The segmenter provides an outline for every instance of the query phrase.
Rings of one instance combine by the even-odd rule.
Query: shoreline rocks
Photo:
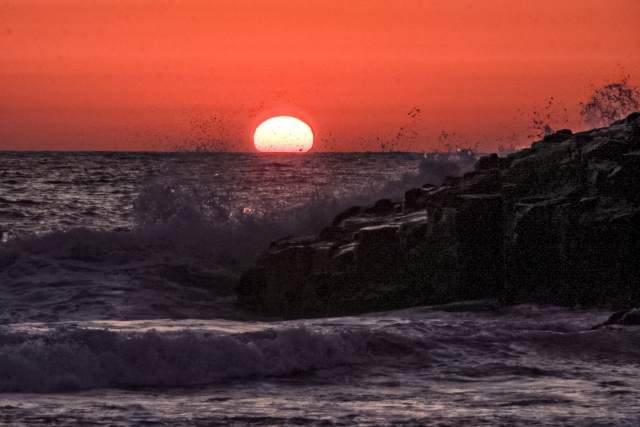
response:
[[[529,148],[502,158],[494,154],[478,159],[474,170],[460,177],[449,177],[439,186],[427,185],[407,191],[403,201],[381,200],[371,207],[353,207],[343,212],[317,236],[291,237],[277,240],[243,276],[236,290],[240,307],[262,314],[292,318],[342,315],[475,299],[495,299],[504,304],[545,303],[568,306],[579,304],[624,309],[640,305],[640,119],[640,113],[634,113],[606,128],[577,133],[561,130],[535,143]]]

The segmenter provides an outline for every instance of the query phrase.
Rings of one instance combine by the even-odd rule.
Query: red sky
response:
[[[632,85],[638,85],[640,68],[640,2],[634,0],[601,1],[425,0],[184,0],[0,0],[0,150],[158,150],[204,146],[237,151],[254,151],[250,136],[260,120],[282,113],[297,115],[310,123],[317,137],[314,150],[366,151],[387,148],[416,151],[444,148],[445,142],[466,146],[479,142],[482,149],[495,150],[498,145],[523,144],[535,111],[542,112],[551,96],[556,127],[581,128],[576,120],[578,102],[587,100],[592,85],[599,86],[628,74]],[[439,139],[443,131],[454,136]]]

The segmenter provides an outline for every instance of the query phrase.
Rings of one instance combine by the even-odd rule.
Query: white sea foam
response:
[[[271,241],[284,235],[316,233],[329,223],[337,213],[351,206],[369,204],[380,198],[390,198],[401,201],[406,189],[443,179],[445,175],[462,173],[470,167],[472,156],[466,156],[464,161],[443,154],[426,158],[413,154],[391,153],[382,154],[366,153],[329,154],[303,157],[297,156],[262,157],[258,156],[221,154],[208,156],[183,153],[158,157],[141,154],[139,159],[129,156],[122,158],[117,170],[110,162],[117,160],[105,155],[105,164],[93,176],[87,169],[71,172],[82,185],[69,186],[66,181],[46,180],[45,193],[28,194],[23,196],[63,221],[58,227],[46,221],[43,229],[37,229],[38,221],[30,225],[32,232],[19,232],[26,239],[17,245],[31,251],[60,253],[65,250],[107,256],[110,250],[123,251],[127,246],[133,251],[172,247],[180,253],[199,254],[210,259],[221,258],[249,263]],[[57,206],[54,192],[65,192],[67,198],[84,202],[77,205],[77,212],[70,211],[71,206]],[[126,183],[110,195],[122,200],[110,200],[108,204],[95,199],[107,193],[104,188],[119,182]],[[42,180],[52,171],[43,170],[28,179],[32,181]],[[60,230],[42,238],[42,243],[31,237],[56,228]],[[90,168],[98,169],[100,159],[93,155],[83,162],[91,161]],[[6,233],[24,229],[27,222],[23,225],[6,225]],[[77,155],[64,160],[70,169],[77,166]],[[140,161],[148,161],[145,173],[139,173]],[[76,227],[100,232],[80,231],[68,233]],[[114,228],[105,227],[105,223],[120,224]],[[23,164],[29,158],[19,158]]]
[[[5,242],[0,243],[0,281],[6,286],[0,290],[0,322],[104,318],[216,316],[203,302],[212,306],[212,298],[229,296],[232,280],[276,239],[288,235],[316,234],[341,211],[353,205],[367,205],[384,196],[401,201],[405,190],[462,170],[443,155],[427,158],[414,154],[392,153],[388,154],[356,153],[303,156],[260,156],[237,154],[200,155],[195,153],[157,155],[145,154],[62,154],[53,162],[44,153],[32,156],[15,155],[20,170],[28,171],[28,178],[10,168],[6,194],[0,202],[23,210],[27,218],[6,226]],[[187,301],[179,300],[179,292],[191,291]],[[38,221],[26,221],[34,208],[37,212]],[[207,294],[191,292],[195,288],[207,289]],[[20,197],[10,195],[20,188]]]
[[[284,321],[260,318],[233,308],[233,285],[240,271],[274,239],[290,234],[318,233],[340,210],[386,198],[401,200],[407,188],[440,183],[445,175],[466,172],[474,161],[465,151],[453,164],[445,154],[429,156],[401,153],[351,153],[298,156],[257,156],[249,154],[199,153],[2,153],[0,184],[0,425],[316,425],[637,425],[640,408],[639,327],[610,326],[589,330],[609,317],[608,311],[533,306],[501,308],[490,302],[473,302],[332,319]]]
[[[630,329],[623,335],[613,328],[589,332],[588,326],[600,320],[605,313],[581,312],[552,308],[537,308],[536,314],[532,305],[505,310],[502,314],[479,312],[453,312],[424,308],[346,318],[256,324],[249,332],[241,325],[200,322],[189,329],[158,330],[137,324],[105,324],[18,325],[4,328],[0,333],[0,391],[43,392],[113,387],[122,388],[192,386],[215,383],[221,380],[310,375],[319,370],[333,370],[345,366],[366,370],[379,365],[411,370],[421,365],[431,377],[462,376],[522,375],[534,377],[564,375],[562,366],[595,359],[621,365],[635,363],[640,356],[640,349],[631,344],[640,337],[640,330]]]
[[[0,391],[45,392],[109,387],[188,386],[207,384],[223,379],[283,375],[330,367],[354,361],[356,344],[340,334],[315,332],[301,327],[262,333],[254,333],[249,337],[187,331],[179,333],[159,333],[153,330],[142,333],[121,333],[105,330],[86,329],[58,330],[43,334],[0,333]]]

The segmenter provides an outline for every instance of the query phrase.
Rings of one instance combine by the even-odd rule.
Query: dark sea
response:
[[[612,325],[591,331],[612,313],[608,309],[525,305],[487,311],[487,305],[470,302],[336,318],[289,320],[260,317],[236,308],[233,287],[239,276],[273,240],[289,235],[315,234],[343,209],[385,197],[400,200],[407,189],[438,181],[453,169],[450,164],[427,161],[421,153],[316,153],[298,156],[219,153],[90,153],[0,152],[0,426],[619,426],[640,426],[640,327]]]

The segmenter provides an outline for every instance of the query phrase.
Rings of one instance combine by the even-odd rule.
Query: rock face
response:
[[[624,310],[613,313],[604,323],[597,325],[591,328],[591,330],[595,330],[605,326],[613,325],[634,326],[640,325],[640,309],[632,309],[630,310]]]
[[[438,187],[431,185],[408,190],[403,201],[381,200],[371,207],[354,207],[338,215],[332,224],[317,236],[282,239],[273,243],[252,268],[244,274],[237,288],[239,306],[263,314],[290,317],[330,316],[473,299],[493,298],[508,304],[531,302],[564,305],[604,305],[614,308],[629,308],[640,304],[640,113],[635,113],[609,127],[574,134],[568,130],[561,130],[535,143],[529,148],[502,158],[494,154],[481,158],[473,171],[462,176],[448,178]]]

